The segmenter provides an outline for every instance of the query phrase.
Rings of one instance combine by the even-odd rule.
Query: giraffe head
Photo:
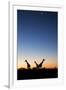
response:
[[[27,60],[24,61],[27,62]]]
[[[42,60],[45,61],[45,59]]]
[[[33,62],[36,63],[36,61]]]

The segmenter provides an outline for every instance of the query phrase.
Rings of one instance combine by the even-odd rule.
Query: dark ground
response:
[[[40,79],[45,78],[43,79],[48,78],[58,78],[58,69],[57,68],[51,69],[42,68],[40,69],[35,68],[31,69],[30,69],[21,68],[17,70],[17,80],[21,80],[34,79]]]

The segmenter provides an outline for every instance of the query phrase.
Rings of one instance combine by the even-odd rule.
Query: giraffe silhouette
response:
[[[27,63],[27,68],[30,69],[31,65],[29,64],[27,60],[24,61]]]
[[[45,60],[44,58],[40,64],[36,64],[38,63],[35,61],[33,62],[35,63],[37,68],[41,68],[43,63]]]

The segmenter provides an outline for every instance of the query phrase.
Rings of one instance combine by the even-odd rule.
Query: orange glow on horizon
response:
[[[56,59],[55,58],[51,58],[47,59],[47,57],[45,61],[42,65],[42,69],[43,67],[48,68],[58,68],[58,63]],[[37,67],[36,66],[34,62],[34,60],[36,60],[36,61],[38,64],[41,63],[42,59],[41,58],[35,59],[34,59],[30,58],[29,60],[28,58],[28,61],[31,66],[31,68]],[[17,69],[22,68],[27,68],[27,65],[25,61],[24,60],[26,59],[21,59],[17,60],[21,62],[18,62],[17,67]]]
[[[47,64],[43,64],[42,67],[43,69],[43,67],[46,68],[58,68],[58,65],[53,63],[45,63]],[[21,65],[17,65],[17,69],[22,68],[27,68],[27,65],[25,64],[19,64]],[[35,64],[31,64],[31,68],[33,68],[37,66]]]

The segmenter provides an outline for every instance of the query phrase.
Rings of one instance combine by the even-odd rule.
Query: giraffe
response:
[[[35,63],[37,68],[41,68],[43,63],[45,60],[44,58],[40,64],[36,64],[38,63],[35,61],[33,62]]]
[[[29,64],[27,60],[24,61],[27,63],[27,68],[30,69],[31,65]]]

